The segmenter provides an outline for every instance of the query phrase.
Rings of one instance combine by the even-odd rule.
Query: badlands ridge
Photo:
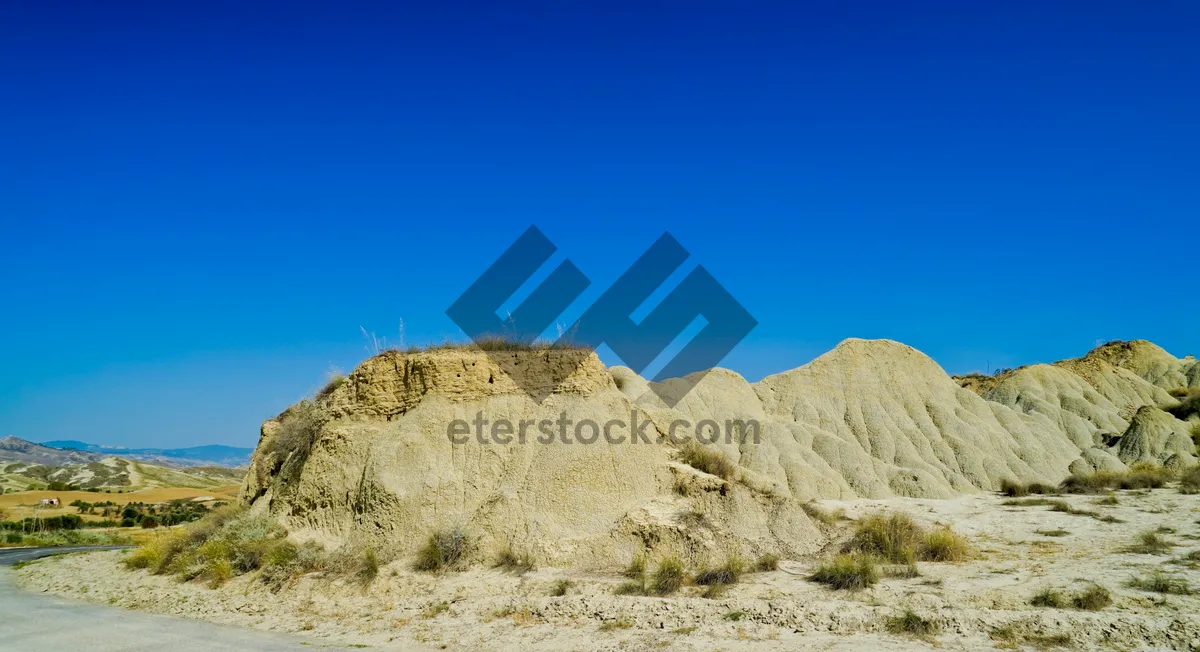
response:
[[[734,372],[716,368],[670,409],[631,369],[605,366],[591,353],[575,368],[580,352],[558,350],[495,352],[453,347],[415,352],[388,351],[364,361],[351,375],[265,423],[241,494],[244,502],[279,519],[294,537],[333,545],[368,545],[401,556],[412,555],[434,530],[460,529],[476,539],[481,558],[509,546],[550,565],[593,567],[622,563],[650,550],[698,560],[721,554],[800,556],[820,550],[829,540],[803,510],[809,500],[895,497],[938,498],[998,488],[1003,479],[1057,483],[1072,473],[1122,469],[1142,461],[1178,468],[1196,464],[1189,424],[1167,412],[1180,403],[1173,395],[1200,388],[1200,366],[1193,357],[1178,359],[1148,341],[1116,342],[1101,346],[1081,358],[1005,371],[993,376],[949,377],[929,356],[895,341],[850,339],[806,365],[751,384]],[[446,430],[456,418],[470,422],[480,413],[490,420],[589,419],[600,424],[634,415],[650,422],[651,440],[666,434],[673,420],[758,421],[761,437],[711,445],[732,463],[733,472],[714,475],[687,464],[684,450],[667,439],[659,443],[535,444],[451,443]],[[539,405],[511,379],[509,372],[565,380]],[[685,384],[667,380],[658,392],[679,391]]]

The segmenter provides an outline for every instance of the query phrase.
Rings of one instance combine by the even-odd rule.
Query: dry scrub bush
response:
[[[414,565],[414,570],[429,572],[437,572],[456,569],[464,565],[473,547],[471,542],[464,532],[456,530],[439,531],[431,534],[424,547],[418,552],[417,559]]]
[[[833,559],[820,565],[809,578],[812,581],[825,584],[834,589],[853,590],[859,590],[875,585],[879,580],[879,574],[876,564],[876,558],[870,555],[858,553],[851,553],[838,555]]]
[[[1001,481],[1000,491],[1003,495],[1011,497],[1023,497],[1032,494],[1044,495],[1045,494],[1057,494],[1058,490],[1056,487],[1040,483],[1036,483],[1022,484],[1014,480],[1006,479]]]
[[[1200,465],[1189,469],[1180,476],[1180,492],[1186,494],[1195,494],[1200,493]]]
[[[720,450],[703,446],[690,440],[680,451],[682,462],[698,470],[721,478],[728,481],[737,479],[737,465],[733,462]]]
[[[274,440],[274,452],[281,461],[296,451],[306,457],[319,435],[326,416],[314,401],[306,399],[293,406],[282,416],[279,429]]]
[[[522,574],[532,571],[536,568],[536,563],[533,556],[525,552],[517,552],[510,545],[506,545],[497,555],[494,563],[494,567],[511,573]]]

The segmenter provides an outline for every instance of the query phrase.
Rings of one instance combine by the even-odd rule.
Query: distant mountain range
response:
[[[75,440],[55,440],[43,442],[41,446],[68,451],[78,451],[95,454],[99,456],[111,456],[172,466],[213,466],[240,467],[248,465],[254,449],[219,445],[208,445],[174,449],[106,447]]]
[[[53,443],[70,445],[54,447],[9,436],[0,439],[0,490],[7,492],[44,489],[57,483],[86,490],[129,490],[153,487],[179,487],[209,488],[240,484],[246,469],[230,467],[243,466],[250,450],[223,446],[206,446],[183,449],[131,449],[102,447],[75,441]]]

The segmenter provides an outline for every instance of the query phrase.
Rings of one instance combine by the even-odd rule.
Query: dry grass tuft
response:
[[[1195,494],[1200,493],[1200,465],[1190,468],[1180,476],[1180,492],[1186,494]],[[1200,423],[1193,430],[1194,437],[1196,432],[1200,430]]]
[[[823,509],[811,500],[810,502],[802,504],[802,508],[809,517],[826,525],[832,525],[846,518],[844,509],[839,509],[831,511]]]
[[[901,634],[924,638],[936,635],[940,630],[939,625],[935,622],[922,617],[908,608],[902,615],[889,618],[886,623],[888,631],[893,634]]]
[[[770,553],[767,553],[760,556],[755,563],[755,570],[758,572],[766,572],[778,570],[780,560],[778,556]]]
[[[853,536],[845,548],[845,552],[855,552],[874,556],[887,563],[905,565],[913,565],[917,560],[937,562],[959,562],[970,558],[973,552],[968,542],[947,527],[941,526],[927,531],[905,514],[874,514],[860,520]]]
[[[737,465],[733,462],[721,451],[717,449],[703,446],[693,441],[689,441],[687,445],[680,450],[682,462],[698,470],[721,478],[728,481],[737,480]]]
[[[667,557],[660,562],[650,581],[650,588],[654,594],[661,596],[670,595],[678,591],[687,581],[686,571],[682,562],[677,557]]]
[[[876,559],[872,555],[851,553],[839,555],[832,560],[820,565],[809,578],[812,581],[828,585],[833,589],[854,590],[860,590],[875,585],[879,580],[879,572],[876,566]]]
[[[1140,534],[1136,543],[1124,549],[1124,552],[1139,554],[1144,554],[1159,555],[1166,554],[1177,545],[1162,537],[1158,531],[1147,531]]]
[[[1074,474],[1062,482],[1061,488],[1065,493],[1092,494],[1114,489],[1125,490],[1162,488],[1166,483],[1175,479],[1175,473],[1158,465],[1142,462],[1133,465],[1127,472],[1110,472],[1104,471],[1082,474]]]
[[[1076,609],[1092,611],[1096,611],[1101,610],[1111,605],[1113,601],[1110,592],[1102,586],[1094,585],[1083,592],[1072,597],[1072,604]]]
[[[1128,587],[1146,591],[1174,595],[1190,595],[1194,592],[1185,578],[1170,575],[1160,569],[1156,569],[1144,577],[1133,577],[1127,583]]]

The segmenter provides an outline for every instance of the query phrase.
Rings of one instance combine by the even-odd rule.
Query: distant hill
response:
[[[55,440],[41,443],[45,447],[98,454],[104,456],[116,456],[141,461],[145,461],[168,465],[185,466],[207,466],[211,465],[231,467],[248,466],[253,449],[218,445],[208,445],[174,449],[106,447],[75,440]]]
[[[47,446],[8,436],[0,440],[0,488],[7,492],[43,489],[56,482],[86,490],[129,490],[153,487],[177,487],[210,488],[240,484],[245,470],[188,458],[188,464],[176,463],[168,464],[147,462],[148,455],[139,460],[127,454],[130,449],[109,449],[99,446],[88,450]],[[208,449],[244,450],[230,447],[214,446],[182,449],[192,455],[208,455],[223,459],[237,459],[222,451],[212,451]],[[119,455],[109,454],[104,451],[121,451]]]

